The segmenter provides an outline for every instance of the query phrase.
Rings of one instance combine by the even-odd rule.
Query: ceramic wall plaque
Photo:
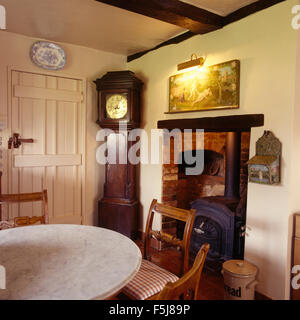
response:
[[[66,62],[66,55],[63,49],[59,45],[49,42],[42,41],[38,41],[32,45],[30,53],[32,61],[38,66],[45,69],[50,70],[60,70],[65,66]]]

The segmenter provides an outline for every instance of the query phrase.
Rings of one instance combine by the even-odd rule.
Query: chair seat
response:
[[[6,230],[4,229],[14,228],[14,221],[8,220],[10,221],[0,221],[0,230]]]
[[[168,282],[174,282],[179,279],[176,275],[162,268],[147,260],[143,259],[139,270],[137,274],[132,281],[131,281],[124,287],[122,291],[129,296],[133,297],[138,300],[144,300],[160,292]]]

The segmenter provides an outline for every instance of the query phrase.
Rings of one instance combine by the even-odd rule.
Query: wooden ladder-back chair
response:
[[[25,216],[15,217],[13,222],[4,221],[0,222],[0,230],[1,228],[1,223],[4,227],[8,227],[9,223],[13,227],[17,227],[30,225],[35,224],[39,222],[42,224],[49,224],[48,217],[48,207],[47,190],[43,190],[42,192],[29,193],[15,194],[0,194],[0,205],[5,204],[20,203],[31,202],[42,201],[43,205],[42,208],[44,213],[40,216],[32,216],[34,217]]]
[[[158,203],[156,199],[154,199],[151,204],[148,215],[145,232],[144,255],[140,269],[134,279],[125,286],[122,291],[124,294],[133,299],[142,300],[155,298],[168,282],[174,282],[178,280],[178,276],[154,264],[151,260],[151,252],[150,245],[151,237],[177,247],[180,247],[182,256],[182,263],[180,271],[180,277],[189,270],[189,247],[192,229],[195,217],[195,209],[187,210],[181,209]],[[172,235],[164,232],[153,230],[153,221],[155,213],[175,220],[179,220],[185,222],[185,226],[182,240]]]
[[[202,272],[205,261],[209,248],[209,244],[205,243],[200,249],[197,255],[192,268],[177,281],[173,283],[171,282],[168,283],[156,298],[158,300],[199,300],[200,294],[199,286]]]

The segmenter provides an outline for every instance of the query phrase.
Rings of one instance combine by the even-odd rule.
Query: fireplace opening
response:
[[[218,152],[211,150],[204,150],[204,154],[203,158],[204,162],[204,167],[202,172],[201,175],[218,176],[223,176],[224,178],[224,155]],[[186,163],[185,159],[190,158],[195,158],[196,156],[197,150],[190,150],[188,151],[182,152],[179,156],[178,162],[181,162],[179,161],[180,159],[182,163],[178,165],[178,171],[179,177],[185,175],[186,173],[186,169],[189,168],[195,168],[196,164],[194,163],[192,164]]]

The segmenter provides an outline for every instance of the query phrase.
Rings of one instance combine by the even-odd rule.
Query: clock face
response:
[[[127,96],[123,94],[111,94],[113,95],[108,95],[106,98],[106,112],[108,117],[112,119],[120,119],[124,117],[126,115],[127,111]]]

